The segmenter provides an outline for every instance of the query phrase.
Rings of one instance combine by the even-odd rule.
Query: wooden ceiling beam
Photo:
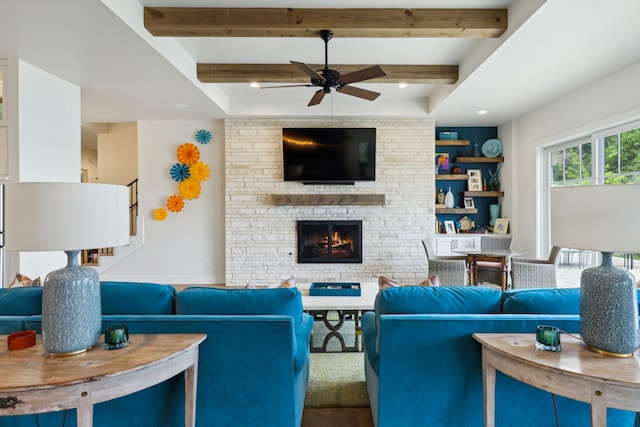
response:
[[[197,78],[204,83],[248,83],[252,82],[265,83],[309,83],[309,77],[291,64],[207,64],[199,63],[197,67]],[[388,77],[367,80],[366,83],[395,83],[404,82],[410,84],[451,84],[456,82],[458,78],[458,65],[392,65],[381,65]],[[331,65],[331,68],[339,71],[344,74],[370,67],[373,65]],[[314,70],[322,70],[325,65],[309,64]]]
[[[194,37],[317,37],[321,29],[331,29],[337,37],[499,37],[507,30],[507,9],[319,9],[289,8],[196,8],[174,7],[144,7],[144,27],[155,36]]]

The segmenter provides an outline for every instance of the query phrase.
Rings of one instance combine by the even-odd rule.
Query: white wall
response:
[[[109,124],[108,129],[108,133],[102,133],[98,134],[98,141],[97,174],[95,182],[122,185],[127,185],[138,177],[138,149],[137,142],[138,134],[137,123],[131,122],[129,123],[117,123]]]
[[[56,77],[24,61],[16,59],[9,59],[8,72],[5,89],[9,92],[9,178],[11,182],[45,181],[80,182],[80,108],[81,104],[80,88]],[[32,278],[45,275],[52,270],[64,267],[66,263],[66,256],[61,252],[24,252],[20,254],[7,252],[6,274],[10,277],[20,272]]]
[[[145,218],[145,245],[122,262],[116,265],[101,276],[101,280],[125,280],[175,284],[224,284],[224,158],[224,129],[222,121],[206,121],[202,122],[137,122],[139,193],[139,214]],[[202,184],[202,193],[197,200],[187,201],[181,213],[170,213],[164,222],[155,221],[152,216],[153,209],[164,207],[168,196],[178,193],[177,184],[169,175],[170,167],[178,162],[176,158],[177,149],[183,142],[192,142],[200,148],[201,160],[208,164],[211,171],[210,178]],[[198,129],[210,130],[213,135],[212,142],[203,146],[195,142],[194,135]]]
[[[514,249],[525,252],[530,256],[542,256],[548,254],[548,248],[541,248],[541,226],[539,218],[542,189],[539,184],[540,166],[537,160],[539,152],[546,146],[584,135],[627,121],[640,119],[640,85],[637,80],[640,75],[640,62],[636,62],[583,88],[546,105],[499,128],[499,134],[503,139],[512,138],[514,165],[511,176],[514,187],[511,191],[516,196],[510,207],[512,233],[517,237],[514,241]]]

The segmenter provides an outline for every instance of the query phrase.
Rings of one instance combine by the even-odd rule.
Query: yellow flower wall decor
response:
[[[189,178],[181,182],[178,186],[180,194],[186,199],[191,200],[198,197],[201,192],[201,186],[199,181],[193,178]]]
[[[184,200],[182,196],[176,195],[171,195],[167,200],[166,204],[169,211],[174,212],[180,212],[184,207]]]
[[[208,165],[201,161],[199,161],[194,164],[190,166],[190,177],[196,180],[200,181],[204,181],[208,179],[210,172]]]
[[[153,211],[153,216],[155,220],[160,221],[164,221],[167,217],[167,211],[163,208],[158,208]]]
[[[153,218],[158,221],[165,221],[168,215],[167,210],[174,213],[181,212],[185,206],[185,199],[190,200],[197,199],[202,192],[201,183],[209,178],[211,172],[208,165],[200,160],[200,150],[196,145],[189,142],[185,142],[178,146],[176,153],[176,157],[179,163],[172,166],[170,170],[170,175],[173,180],[178,181],[178,194],[170,195],[166,200],[166,208],[158,208],[153,211]],[[204,145],[211,141],[211,132],[204,130],[199,130],[194,133],[195,140],[200,144]]]
[[[178,147],[177,152],[177,159],[182,163],[186,165],[192,165],[196,163],[199,159],[200,155],[200,151],[194,144],[188,143],[184,143]]]

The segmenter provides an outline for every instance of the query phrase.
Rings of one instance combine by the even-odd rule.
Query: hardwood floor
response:
[[[373,427],[373,423],[370,408],[305,408],[303,414],[302,427],[323,427],[330,426],[353,427]]]

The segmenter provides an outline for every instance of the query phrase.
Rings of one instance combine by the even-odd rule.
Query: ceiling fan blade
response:
[[[308,75],[313,79],[321,80],[323,83],[326,79],[315,70],[308,65],[304,63],[292,61],[289,62]]]
[[[314,87],[314,85],[310,84],[300,84],[296,85],[284,85],[272,86],[262,87],[261,85],[260,89],[265,89],[280,88],[299,87]]]
[[[386,76],[385,71],[379,66],[374,66],[368,68],[341,75],[339,80],[343,84],[348,84],[362,81]]]
[[[321,89],[315,92],[315,93],[308,104],[308,106],[311,106],[319,104],[323,99],[325,95],[325,93],[323,89]]]
[[[336,89],[338,92],[357,97],[371,101],[375,100],[380,94],[380,93],[352,86],[344,85]]]

